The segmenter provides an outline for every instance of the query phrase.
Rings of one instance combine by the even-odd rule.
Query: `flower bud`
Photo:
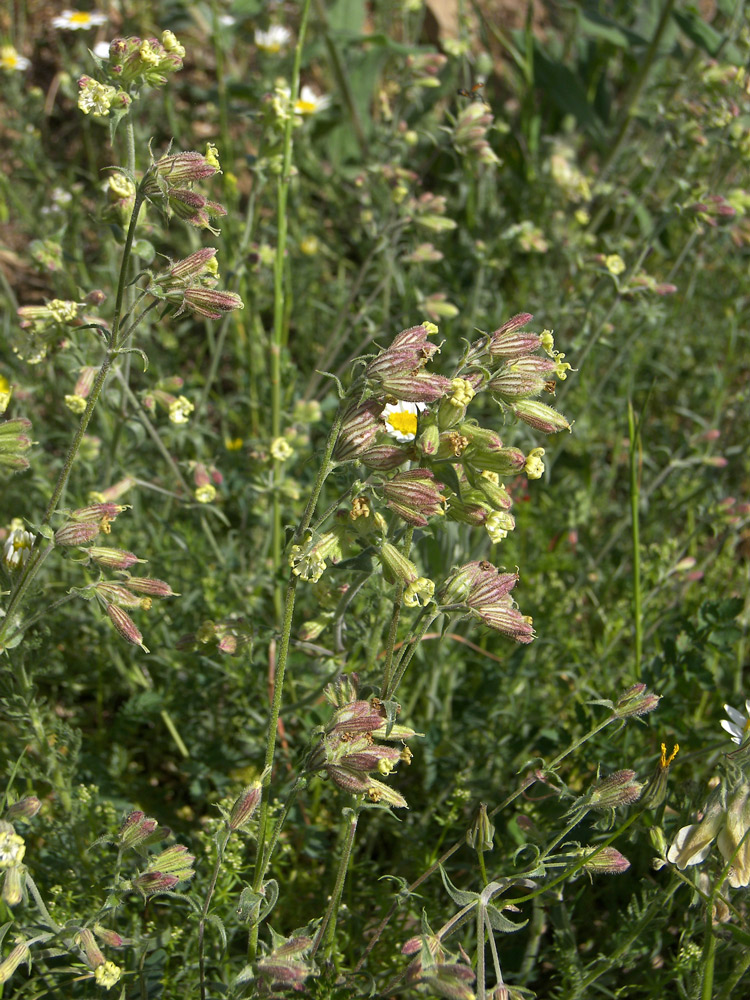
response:
[[[160,598],[175,596],[180,596],[174,592],[169,584],[164,581],[152,578],[145,578],[128,576],[123,582],[125,587],[138,593]]]
[[[0,984],[6,983],[21,963],[28,959],[30,951],[26,943],[22,942],[15,946],[4,960],[0,964]]]
[[[381,426],[378,420],[379,406],[371,400],[360,404],[350,403],[342,416],[342,424],[333,453],[334,461],[341,462],[357,460],[372,442]]]
[[[590,803],[593,809],[605,810],[631,804],[639,799],[643,786],[635,780],[635,771],[623,769],[599,780],[590,791]]]
[[[133,621],[127,613],[121,608],[114,604],[108,604],[106,607],[106,612],[120,636],[126,641],[132,644],[140,646],[144,652],[149,652],[148,648],[143,644],[143,637]]]
[[[379,550],[379,554],[385,578],[392,583],[398,580],[407,585],[412,584],[419,578],[419,574],[414,563],[404,556],[402,552],[391,543],[383,541]]]
[[[261,801],[262,789],[261,782],[257,781],[244,789],[233,805],[228,823],[230,830],[235,831],[243,828],[251,819]]]
[[[639,683],[629,688],[620,696],[613,709],[613,718],[624,718],[644,715],[656,709],[661,697],[648,691],[645,684]]]
[[[100,525],[92,522],[84,522],[82,523],[70,522],[55,532],[54,539],[55,544],[59,546],[77,546],[84,545],[91,541],[99,535],[100,531]]]
[[[510,406],[516,416],[534,429],[546,434],[556,433],[562,430],[570,430],[570,424],[562,414],[545,404],[533,399],[519,399]]]
[[[158,825],[157,820],[147,817],[141,810],[134,810],[128,815],[118,831],[118,842],[123,847],[136,847],[151,837]]]
[[[5,872],[1,897],[6,904],[11,907],[18,905],[23,900],[23,885],[25,877],[24,870],[21,866],[7,868]]]
[[[132,879],[132,886],[145,896],[153,895],[162,892],[171,890],[178,884],[179,880],[175,875],[171,875],[159,872],[150,871],[140,874]]]
[[[127,569],[134,564],[140,562],[145,562],[145,560],[139,559],[134,553],[127,551],[114,548],[97,546],[92,546],[87,549],[88,556],[97,563],[106,567],[121,570]]]
[[[598,874],[620,874],[630,869],[630,862],[617,850],[611,846],[606,846],[598,851],[585,848],[580,850],[579,855],[586,858],[583,869],[593,875]]]
[[[34,817],[38,813],[41,808],[41,801],[35,796],[27,796],[20,799],[9,807],[6,813],[6,817],[9,822],[20,819],[28,820]]]
[[[493,840],[495,831],[495,827],[491,822],[487,813],[487,807],[485,803],[480,803],[479,809],[472,825],[467,832],[466,836],[466,840],[469,846],[482,852],[493,850]]]

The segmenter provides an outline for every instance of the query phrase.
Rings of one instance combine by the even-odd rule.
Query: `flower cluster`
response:
[[[113,111],[126,113],[142,86],[160,86],[167,82],[167,76],[181,69],[185,50],[171,31],[164,31],[160,40],[153,38],[142,39],[137,37],[117,38],[110,43],[106,52],[96,52],[96,62],[105,80],[98,80],[84,74],[78,81],[79,92],[78,107],[85,114],[97,117],[106,117]],[[78,24],[58,25],[62,27],[88,27],[84,20],[102,16],[66,11],[63,18],[68,15],[78,19]]]
[[[496,429],[483,425],[468,412],[483,392],[511,416],[548,435],[571,427],[564,415],[536,398],[543,392],[553,392],[557,380],[564,380],[570,368],[548,330],[538,334],[523,330],[532,317],[523,312],[469,346],[460,367],[450,379],[427,368],[440,349],[430,338],[438,331],[431,322],[401,331],[387,348],[358,362],[362,365],[343,405],[341,427],[332,452],[335,464],[361,463],[369,472],[366,482],[354,481],[352,506],[346,517],[339,509],[335,527],[294,545],[289,559],[294,572],[303,579],[318,582],[329,562],[338,562],[351,544],[364,541],[378,556],[386,581],[400,584],[406,606],[421,607],[435,600],[435,582],[421,575],[416,564],[401,551],[391,536],[402,520],[414,528],[426,528],[436,517],[485,529],[493,543],[500,543],[515,526],[511,495],[503,480],[523,474],[530,480],[544,475],[543,448],[533,448],[527,454],[505,443]],[[438,592],[437,605],[468,614],[516,641],[528,644],[534,637],[531,621],[517,610],[510,595],[518,575],[500,573],[489,563],[474,562],[456,569]],[[397,520],[388,524],[388,512]]]
[[[135,563],[144,562],[131,552],[111,547],[91,544],[100,533],[110,534],[111,522],[127,508],[112,502],[97,502],[67,513],[67,522],[54,533],[54,542],[57,546],[78,548],[83,559],[98,566],[116,570],[121,578],[115,581],[102,578],[75,592],[86,600],[97,599],[120,636],[128,642],[139,646],[147,653],[142,635],[125,608],[149,610],[154,599],[177,596],[168,583],[156,578],[131,576],[129,570]]]
[[[371,771],[387,777],[400,761],[409,764],[412,754],[403,742],[416,735],[414,731],[398,724],[388,725],[382,706],[377,700],[352,700],[342,703],[345,696],[356,696],[356,679],[343,678],[337,685],[331,685],[326,691],[327,698],[337,707],[309,756],[306,765],[307,772],[323,772],[342,789],[355,795],[366,794],[371,801],[403,808],[407,807],[406,800],[391,787],[371,777]],[[377,743],[377,738],[402,743],[401,749]]]
[[[82,314],[85,304],[67,300],[53,299],[42,305],[20,307],[17,311],[21,333],[17,335],[12,344],[12,348],[18,357],[29,364],[36,364],[42,361],[52,347],[61,343],[70,330],[83,324]]]
[[[216,147],[209,143],[205,155],[195,151],[166,155],[154,161],[144,180],[144,192],[151,200],[160,200],[168,217],[174,216],[200,229],[206,229],[218,236],[218,230],[211,225],[211,218],[226,216],[226,209],[193,189],[195,183],[221,172]],[[211,272],[210,258],[197,259],[192,255],[174,266],[180,268],[174,282],[198,290],[211,291],[198,281],[189,280]],[[197,298],[199,305],[203,300],[199,293]],[[227,308],[239,308],[235,305]]]
[[[444,610],[452,612],[459,611],[472,616],[485,625],[521,643],[530,643],[534,637],[532,622],[528,616],[523,616],[516,608],[510,594],[518,580],[517,574],[501,573],[488,561],[474,561],[459,567],[447,579],[437,595],[438,603]]]
[[[187,311],[204,318],[219,319],[226,313],[245,307],[238,294],[216,289],[219,280],[218,263],[215,258],[217,252],[215,248],[206,247],[195,252],[182,260],[172,263],[168,269],[153,280],[148,289],[151,294],[165,301],[180,306],[175,313],[176,317]]]

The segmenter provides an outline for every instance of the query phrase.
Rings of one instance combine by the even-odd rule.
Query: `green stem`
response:
[[[389,910],[379,923],[354,969],[353,974],[358,973],[365,963],[369,955],[374,948],[391,919],[400,907],[400,900],[398,897],[392,904]],[[413,882],[408,886],[408,891],[412,893],[453,856],[465,843],[465,838],[461,838],[450,847]],[[610,716],[562,752],[547,766],[547,770],[551,770],[556,766],[567,756],[610,724],[616,720],[614,716]],[[531,782],[527,780],[522,781],[516,790],[510,794],[487,814],[491,818],[509,805],[527,789],[534,779]]]
[[[633,611],[635,634],[635,676],[637,680],[641,678],[643,633],[639,524],[639,485],[640,425],[636,426],[632,403],[628,399],[629,456],[631,524],[632,532],[632,551],[633,567],[632,571],[633,589]]]
[[[285,125],[282,169],[277,186],[277,241],[274,268],[274,323],[272,341],[270,346],[271,420],[271,440],[278,438],[281,432],[281,353],[284,340],[285,307],[284,268],[287,237],[287,203],[291,177],[292,151],[292,133],[295,117],[294,105],[298,97],[302,53],[311,0],[304,0],[295,52],[290,92],[290,104]],[[282,540],[281,497],[280,493],[281,463],[274,463],[273,470],[272,511],[272,532],[271,551],[274,581],[276,581],[281,563]],[[274,591],[274,601],[278,620],[280,608],[280,588],[275,582]]]
[[[260,813],[253,887],[254,892],[259,892],[267,867],[265,846],[269,804],[267,792],[271,779],[285,673],[289,650],[298,577],[291,573],[288,580],[278,651],[271,711],[267,729],[263,787],[264,791]],[[341,425],[344,407],[340,406],[331,427],[320,467],[305,510],[295,533],[295,542],[300,539],[310,524],[325,480],[334,467],[331,458]],[[251,929],[249,945],[250,956],[254,958],[258,929],[257,924]]]
[[[384,691],[385,700],[391,699],[400,684],[412,658],[416,652],[423,637],[438,616],[439,611],[429,612],[425,609],[422,623],[419,627],[407,641],[391,679]]]
[[[229,829],[225,835],[223,841],[217,845],[217,853],[213,871],[202,909],[198,927],[199,974],[200,978],[200,990],[201,1000],[206,1000],[205,966],[204,943],[205,925],[211,900],[215,890],[224,854],[231,833]]]
[[[715,946],[716,940],[713,929],[712,912],[713,907],[710,902],[706,907],[705,924],[705,936],[702,956],[703,976],[701,991],[701,1000],[713,1000],[713,991],[715,956]]]
[[[386,647],[385,662],[383,670],[383,679],[380,690],[385,693],[390,687],[394,651],[404,590],[404,584],[398,584],[395,596],[387,639]],[[404,543],[404,555],[408,558],[410,551],[414,530],[413,526],[409,526],[406,533]]]
[[[336,920],[340,904],[358,822],[360,807],[344,810],[344,841],[340,858],[334,887],[328,907],[315,937],[310,954],[311,959],[316,954],[320,945],[324,943],[324,956],[326,960],[330,959],[334,943]]]

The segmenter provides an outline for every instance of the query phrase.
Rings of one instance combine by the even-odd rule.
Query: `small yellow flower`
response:
[[[314,236],[309,236],[301,240],[299,246],[302,253],[308,256],[314,256],[318,253],[319,245],[317,238]]]
[[[104,989],[108,990],[120,980],[121,976],[121,968],[111,961],[106,961],[94,970],[94,977],[97,985]]]
[[[606,268],[613,276],[617,276],[624,272],[626,268],[625,262],[623,260],[618,254],[610,254],[605,257],[604,262]]]
[[[282,462],[287,460],[294,454],[294,450],[284,437],[278,437],[271,442],[270,449],[270,454],[275,461]]]
[[[541,448],[535,448],[527,454],[525,465],[525,471],[528,478],[533,480],[540,479],[544,473],[545,467],[541,457],[545,454],[545,449]]]
[[[10,823],[4,822],[0,822],[0,870],[12,868],[19,866],[23,859],[25,852],[25,843],[22,837],[15,833],[14,829]]]
[[[7,379],[4,376],[0,375],[0,416],[6,411],[11,399],[13,390],[11,385]]]
[[[493,512],[487,519],[485,526],[487,532],[492,542],[496,544],[503,540],[515,526],[515,521],[512,515],[507,511],[502,510]]]
[[[424,577],[419,577],[414,582],[409,584],[404,592],[404,604],[408,607],[426,606],[432,598],[434,594],[435,588],[434,582]]]
[[[470,382],[461,378],[457,378],[452,380],[451,384],[453,389],[453,393],[448,400],[450,404],[458,408],[462,408],[467,406],[475,396],[475,391]]]
[[[169,417],[170,421],[176,424],[182,424],[187,422],[190,414],[194,409],[194,404],[184,396],[180,396],[169,404]]]
[[[237,451],[241,449],[244,443],[242,437],[237,437],[235,438],[225,438],[224,444],[226,449],[230,451]]]
[[[67,394],[64,398],[65,405],[75,414],[82,414],[86,408],[86,400],[82,396],[74,394]]]
[[[208,483],[199,487],[194,491],[194,495],[197,502],[202,503],[210,503],[216,498],[216,489],[212,484]]]

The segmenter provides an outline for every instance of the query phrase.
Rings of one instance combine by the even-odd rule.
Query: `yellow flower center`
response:
[[[89,13],[87,12],[76,11],[71,14],[70,19],[70,23],[73,24],[88,25],[91,19]]]
[[[405,435],[415,435],[417,430],[417,416],[409,412],[398,412],[387,415],[387,423],[396,431]]]

